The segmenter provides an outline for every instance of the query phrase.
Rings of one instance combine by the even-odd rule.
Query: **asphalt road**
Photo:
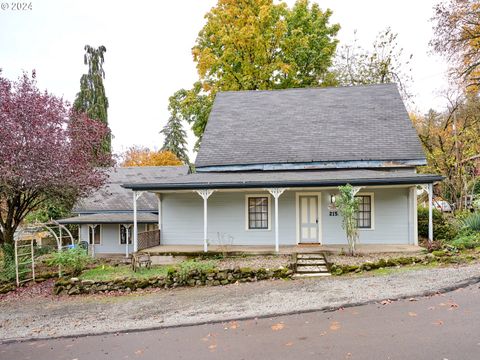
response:
[[[0,360],[33,359],[37,360],[78,359],[248,359],[399,359],[480,359],[480,285],[476,284],[456,291],[431,297],[380,303],[342,309],[332,312],[313,312],[279,317],[163,329],[139,332],[10,343],[0,344]]]

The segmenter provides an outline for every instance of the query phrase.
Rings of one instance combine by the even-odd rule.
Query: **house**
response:
[[[316,88],[263,91],[241,91],[221,92],[217,94],[195,163],[196,172],[144,182],[127,182],[124,187],[134,192],[134,203],[147,194],[155,193],[159,200],[159,226],[162,245],[186,245],[202,247],[207,252],[210,245],[270,246],[279,252],[280,247],[307,244],[327,245],[347,244],[335,203],[339,185],[350,184],[354,186],[360,203],[358,215],[359,240],[360,244],[417,244],[417,186],[428,191],[431,205],[433,183],[442,180],[441,176],[416,173],[416,166],[426,165],[426,157],[395,84],[383,84],[354,87]],[[134,227],[134,252],[138,249]],[[434,236],[430,216],[430,239]]]
[[[108,170],[108,179],[105,185],[90,196],[79,201],[72,210],[77,216],[57,221],[61,224],[75,224],[79,226],[79,240],[88,243],[92,254],[130,254],[133,250],[132,240],[133,210],[132,192],[120,185],[124,183],[141,183],[186,174],[189,166],[168,166],[164,167],[126,167],[112,168]],[[136,206],[136,216],[138,232],[143,233],[158,229],[158,197],[152,193],[147,193],[138,200]]]
[[[138,173],[123,182],[123,188],[131,192],[121,203],[129,218],[115,219],[117,234],[122,231],[118,226],[131,218],[133,243],[129,251],[137,251],[157,243],[144,240],[145,223],[149,220],[157,224],[160,244],[156,250],[173,246],[208,251],[212,246],[265,247],[278,251],[288,247],[346,245],[347,241],[336,206],[339,185],[353,185],[360,204],[357,220],[360,244],[417,245],[417,187],[428,191],[431,205],[433,183],[442,180],[441,176],[416,173],[416,166],[426,165],[426,157],[395,84],[351,87],[290,89],[267,91],[243,91],[221,92],[217,94],[195,163],[195,173],[177,169],[167,176],[156,175],[154,170],[141,178],[143,168],[137,168]],[[122,250],[121,235],[116,236],[115,250]],[[92,224],[105,214],[97,213],[87,220]],[[97,251],[113,251],[113,245],[103,248],[100,241]],[[82,238],[87,238],[86,228],[82,228]],[[430,218],[430,239],[434,236]]]

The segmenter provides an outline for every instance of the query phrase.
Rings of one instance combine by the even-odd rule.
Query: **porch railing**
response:
[[[147,231],[138,233],[138,251],[160,245],[160,230],[150,230],[152,231]]]

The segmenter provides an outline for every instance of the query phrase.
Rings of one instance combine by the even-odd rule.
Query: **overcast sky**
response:
[[[0,10],[0,66],[3,70],[3,76],[15,80],[23,70],[29,71],[36,69],[39,86],[72,102],[79,89],[79,79],[86,69],[83,63],[84,45],[105,45],[107,49],[104,67],[106,74],[105,86],[110,105],[109,110],[109,122],[114,136],[113,145],[116,152],[122,151],[134,144],[159,148],[163,140],[159,132],[168,118],[168,97],[175,91],[183,87],[188,88],[198,78],[190,51],[204,22],[204,14],[215,4],[216,0],[109,1],[91,0],[32,0],[32,10],[18,11]],[[432,36],[432,25],[430,21],[435,0],[390,0],[317,0],[322,9],[329,8],[333,11],[332,21],[340,23],[342,28],[339,34],[340,43],[351,43],[355,29],[361,46],[370,46],[377,33],[388,26],[399,35],[398,41],[407,54],[413,54],[412,74],[414,79],[413,91],[417,108],[424,113],[430,108],[443,109],[445,101],[441,95],[447,84],[445,74],[447,65],[439,58],[431,54],[428,43]],[[295,0],[286,0],[290,6]],[[194,139],[190,134],[190,145]],[[5,0],[0,3],[12,4]]]

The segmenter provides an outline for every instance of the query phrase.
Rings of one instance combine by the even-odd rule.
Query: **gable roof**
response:
[[[76,213],[89,213],[119,211],[133,211],[133,205],[132,192],[128,189],[122,187],[121,185],[125,183],[146,183],[160,181],[167,178],[174,178],[188,173],[188,166],[154,166],[150,167],[116,167],[109,169],[109,177],[105,185],[88,197],[78,201],[73,210]],[[140,211],[157,211],[158,206],[155,194],[151,193],[144,193],[137,201],[137,209]]]
[[[392,161],[413,160],[413,165],[425,164],[425,155],[417,135],[395,84],[374,85],[349,87],[291,89],[267,91],[243,91],[221,92],[217,94],[195,163],[198,172],[207,167],[236,165],[332,162],[365,161]]]

